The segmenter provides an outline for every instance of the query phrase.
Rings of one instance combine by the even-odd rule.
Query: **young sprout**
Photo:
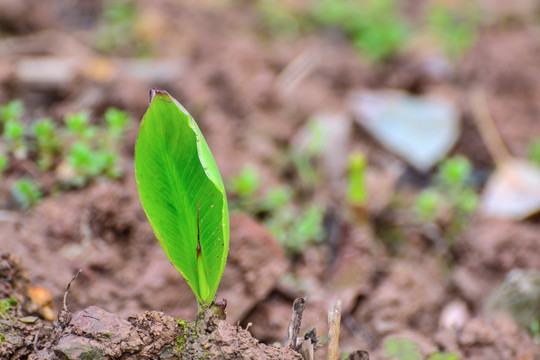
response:
[[[254,196],[259,188],[260,184],[259,175],[257,171],[254,167],[250,166],[245,166],[237,176],[233,178],[230,182],[230,191],[236,194],[241,198],[246,199]]]
[[[361,2],[346,0],[316,0],[313,15],[316,22],[322,25],[334,27],[342,31],[356,48],[372,62],[383,61],[398,53],[408,39],[410,32],[409,25],[399,11],[399,1],[393,0],[366,0]]]
[[[113,108],[108,108],[106,111],[104,116],[106,121],[108,132],[112,140],[116,141],[121,140],[123,136],[130,119],[129,115],[124,111]]]
[[[4,105],[0,106],[0,123],[4,123],[8,121],[14,121],[18,122],[24,110],[23,102],[19,100],[14,100]]]
[[[46,171],[51,167],[55,157],[60,153],[61,148],[60,141],[56,134],[57,131],[56,126],[50,118],[46,118],[39,121],[35,124],[33,129],[37,144],[38,161],[38,165],[41,170]]]
[[[445,237],[449,244],[453,244],[468,221],[470,214],[476,209],[478,202],[478,195],[475,190],[469,183],[472,171],[472,166],[467,158],[460,156],[455,156],[442,162],[436,175],[435,185],[421,192],[416,199],[414,210],[416,214],[421,220],[431,222],[444,219]]]
[[[217,165],[205,140],[195,121],[183,107],[165,91],[153,89],[151,93],[150,105],[141,123],[135,148],[135,173],[137,186],[142,206],[167,257],[186,280],[196,297],[201,307],[208,307],[213,303],[226,262],[229,244],[229,225],[227,200],[223,183]]]
[[[74,178],[70,180],[73,186],[82,186],[89,182],[93,178],[99,175],[104,168],[106,160],[98,152],[94,151],[86,144],[82,142],[76,142],[71,147],[67,157],[67,161],[76,174]]]
[[[90,114],[86,111],[83,111],[72,114],[65,115],[64,121],[67,128],[70,133],[76,137],[81,140],[90,140],[94,138],[97,132],[97,130],[94,126],[90,125]]]
[[[463,156],[456,156],[446,160],[440,165],[437,176],[439,182],[441,186],[447,189],[452,190],[457,190],[463,187],[470,176],[472,171],[472,167],[468,159]]]
[[[42,193],[38,186],[30,179],[21,179],[14,183],[12,190],[12,194],[14,198],[17,203],[23,210],[27,210],[38,203],[42,197]]]
[[[349,160],[348,187],[347,199],[351,205],[364,207],[367,203],[368,197],[368,193],[366,179],[366,173],[367,161],[363,153],[359,152],[356,152],[350,155]]]
[[[269,189],[262,199],[260,205],[261,211],[272,212],[278,211],[289,203],[290,203],[293,196],[293,190],[288,186],[280,186]]]
[[[414,206],[414,211],[419,218],[425,221],[436,221],[439,210],[441,200],[438,192],[432,189],[426,189],[419,194],[416,199]]]
[[[24,137],[25,129],[24,125],[17,120],[9,119],[11,120],[6,121],[4,127],[3,137],[7,144],[9,152],[13,153],[14,157],[18,159],[22,159],[26,158],[28,153],[28,149]]]

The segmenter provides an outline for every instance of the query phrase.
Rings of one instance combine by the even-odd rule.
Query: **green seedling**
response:
[[[319,170],[316,166],[326,143],[326,140],[323,127],[320,124],[316,119],[311,119],[307,126],[307,132],[303,143],[300,147],[291,149],[289,156],[299,181],[299,186],[305,190],[312,190],[318,185],[321,180],[321,175]]]
[[[105,126],[101,125],[94,126],[90,125],[90,118],[87,112],[80,112],[68,115],[64,119],[66,124],[67,132],[64,137],[66,142],[72,144],[66,154],[66,160],[74,176],[69,177],[67,183],[77,187],[83,186],[98,176],[104,176],[110,179],[119,178],[122,174],[122,170],[119,164],[119,156],[118,152],[130,119],[128,114],[123,111],[113,108],[109,108],[104,115],[105,119]]]
[[[422,219],[428,221],[434,221],[437,219],[441,201],[439,193],[433,189],[426,189],[421,192],[418,196],[414,205],[414,210],[417,215]]]
[[[151,55],[152,49],[152,43],[142,34],[137,32],[136,25],[139,15],[136,2],[131,0],[108,0],[103,2],[103,8],[98,28],[95,34],[94,43],[97,49],[103,52],[113,52],[118,50],[127,51],[134,50],[137,56],[146,56]]]
[[[90,125],[90,114],[85,111],[75,113],[66,115],[64,119],[65,124],[68,131],[71,135],[76,137],[81,140],[90,141],[96,136],[97,130],[94,126]]]
[[[317,205],[312,205],[306,209],[298,209],[292,206],[285,207],[278,210],[269,218],[264,222],[272,234],[282,245],[288,253],[292,255],[299,254],[311,243],[318,243],[324,239],[325,233],[323,225],[324,209]]]
[[[10,119],[5,122],[4,127],[4,131],[2,136],[6,143],[9,151],[13,154],[16,159],[23,159],[27,157],[28,153],[28,147],[24,138],[25,134],[25,129],[24,125],[17,120]]]
[[[136,17],[136,8],[134,2],[123,0],[109,0],[104,2],[101,23],[95,38],[95,44],[98,49],[105,52],[110,52],[115,50],[134,41],[134,25]]]
[[[24,111],[23,103],[19,100],[14,100],[10,102],[1,106],[0,107],[0,123],[4,123],[8,121],[13,121],[18,122]]]
[[[122,139],[130,120],[129,115],[125,111],[119,110],[115,108],[108,108],[106,111],[104,116],[106,121],[107,127],[107,131],[110,138],[114,141],[118,141]]]
[[[259,205],[260,207],[260,211],[267,212],[275,212],[289,204],[293,196],[293,191],[290,187],[286,186],[280,186],[278,187],[270,188],[266,194],[262,198]]]
[[[60,140],[57,135],[57,128],[54,122],[51,119],[47,118],[39,121],[35,124],[33,129],[37,145],[38,161],[38,165],[41,170],[45,171],[50,169],[55,159],[61,152],[61,145]]]
[[[294,37],[300,33],[300,26],[301,28],[300,18],[287,3],[283,1],[267,0],[262,0],[255,3],[255,9],[260,22],[264,27],[267,32],[274,36],[281,37]]]
[[[12,190],[12,194],[14,198],[17,203],[23,210],[27,210],[38,203],[42,197],[42,193],[38,186],[30,179],[20,179],[13,184]]]
[[[17,307],[18,301],[14,298],[10,298],[0,301],[0,317],[3,319],[10,319],[10,311],[15,308]]]
[[[361,2],[350,0],[316,0],[313,15],[315,22],[325,26],[329,26],[339,29],[348,37],[355,47],[371,61],[376,62],[385,60],[397,54],[406,42],[409,36],[409,26],[405,19],[400,15],[396,0],[369,0]]]
[[[259,188],[260,184],[259,174],[256,169],[251,166],[245,166],[240,172],[237,176],[231,179],[229,187],[231,192],[236,194],[243,199],[247,199],[253,197]]]
[[[383,344],[384,356],[387,358],[402,360],[420,360],[421,358],[418,345],[414,342],[410,340],[406,339],[398,338],[387,338]],[[437,352],[430,355],[426,360],[459,360],[458,356],[452,353]]]
[[[480,14],[474,2],[464,1],[454,3],[445,1],[440,1],[428,7],[427,22],[428,31],[437,41],[442,47],[444,52],[452,59],[460,59],[466,52],[476,41],[480,19]]]
[[[540,138],[536,138],[530,143],[529,148],[528,156],[531,161],[537,165],[540,166]]]
[[[383,345],[384,353],[383,351],[385,357],[390,358],[402,360],[420,360],[420,356],[418,352],[418,345],[415,343],[407,339],[395,338],[389,338],[384,341]]]
[[[139,195],[143,208],[156,235],[168,258],[185,279],[197,298],[199,305],[207,306],[213,302],[226,262],[229,245],[229,223],[227,202],[223,182],[217,166],[209,148],[195,121],[183,107],[165,91],[152,89],[150,105],[141,123],[135,148],[135,173]]]
[[[367,205],[368,195],[366,175],[367,161],[364,155],[359,152],[357,152],[350,155],[349,160],[348,185],[347,199],[350,205],[363,207]]]
[[[427,360],[459,360],[459,359],[458,355],[451,353],[446,353],[438,352],[429,356]]]
[[[424,221],[433,222],[444,219],[445,231],[445,237],[449,244],[453,244],[456,238],[467,223],[471,213],[475,210],[479,201],[477,193],[474,188],[470,183],[472,167],[468,159],[462,156],[456,156],[446,160],[441,164],[435,177],[435,185],[421,192],[416,199],[414,206],[414,210],[418,218]]]

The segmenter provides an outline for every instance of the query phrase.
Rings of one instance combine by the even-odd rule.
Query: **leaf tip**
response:
[[[152,88],[150,91],[150,103],[152,102],[157,94],[162,95],[170,96],[167,91],[155,88]]]

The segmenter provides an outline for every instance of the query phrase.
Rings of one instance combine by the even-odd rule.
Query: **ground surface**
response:
[[[342,37],[314,31],[300,37],[279,37],[263,32],[251,2],[208,2],[138,1],[137,38],[152,45],[154,57],[143,65],[133,63],[134,46],[128,44],[107,57],[92,48],[91,34],[99,25],[102,2],[4,1],[0,3],[0,104],[18,97],[26,103],[29,119],[46,114],[56,119],[72,110],[89,109],[100,115],[107,106],[123,107],[139,121],[148,103],[148,91],[152,86],[167,89],[194,115],[204,133],[226,182],[239,172],[246,163],[255,165],[266,187],[296,181],[285,164],[296,135],[311,115],[322,111],[349,115],[347,95],[351,90],[396,88],[423,94],[442,94],[458,103],[463,126],[454,152],[468,156],[483,181],[495,165],[475,126],[469,100],[470,89],[483,87],[496,125],[512,155],[525,158],[530,140],[540,134],[540,85],[538,25],[530,14],[535,13],[534,2],[481,1],[493,22],[481,28],[477,41],[464,57],[444,71],[433,72],[422,52],[407,52],[380,66],[369,66]],[[303,331],[316,327],[319,335],[327,333],[327,310],[340,298],[343,302],[341,351],[369,350],[375,360],[381,358],[384,339],[398,335],[418,343],[422,356],[438,351],[457,353],[461,359],[540,359],[540,349],[529,333],[507,316],[492,315],[485,307],[490,293],[512,269],[540,270],[540,224],[537,216],[521,222],[488,219],[476,213],[449,254],[441,251],[420,226],[404,226],[398,247],[380,240],[381,228],[395,217],[396,211],[386,208],[368,216],[369,221],[351,221],[343,200],[345,191],[337,193],[331,181],[323,181],[309,197],[325,204],[332,234],[319,244],[307,246],[300,255],[290,257],[257,218],[244,213],[232,216],[230,255],[218,296],[228,300],[228,322],[249,328],[254,337],[266,343],[284,340],[294,297],[307,297]],[[52,194],[28,212],[18,210],[10,195],[10,185],[29,169],[24,162],[13,164],[0,184],[0,251],[18,257],[33,287],[39,286],[52,296],[52,312],[32,302],[22,306],[20,314],[51,318],[61,306],[65,287],[76,271],[83,269],[70,291],[69,308],[74,312],[96,306],[129,321],[131,327],[144,316],[166,316],[160,313],[141,313],[151,310],[192,321],[197,310],[194,296],[163,253],[140,206],[133,174],[133,150],[137,125],[135,120],[123,146],[122,161],[126,176],[116,182],[98,180],[81,189]],[[353,135],[346,151],[362,149],[377,169],[399,160],[379,145],[355,123],[349,128]],[[316,54],[317,60],[308,74],[290,90],[281,71],[302,53]],[[407,167],[397,189],[391,185],[385,192],[416,193],[429,178]],[[12,296],[27,302],[15,275],[3,273],[5,258],[0,261],[0,300]],[[43,58],[60,61],[41,70],[51,76],[46,81],[23,65],[26,61]],[[421,16],[423,1],[408,1],[404,10],[414,19]],[[36,324],[24,324],[25,344],[32,344]],[[0,352],[18,358],[17,352],[3,343]],[[148,65],[165,68],[164,72],[149,71]],[[35,175],[47,184],[47,175]]]

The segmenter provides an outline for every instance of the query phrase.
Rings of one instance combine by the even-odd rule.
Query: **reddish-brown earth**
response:
[[[458,102],[462,116],[462,132],[453,153],[465,154],[473,163],[482,179],[495,165],[475,128],[469,96],[472,87],[484,88],[494,121],[511,153],[524,158],[529,141],[540,134],[540,82],[538,25],[522,10],[516,10],[518,20],[505,22],[505,2],[483,1],[494,21],[480,30],[478,41],[469,52],[446,72],[434,74],[420,55],[407,52],[385,66],[371,67],[343,40],[315,32],[298,38],[281,38],[261,33],[252,4],[240,1],[222,5],[215,2],[135,1],[140,10],[139,36],[153,45],[154,60],[169,59],[166,75],[144,75],[127,70],[133,51],[128,45],[109,58],[100,56],[91,46],[91,32],[97,25],[102,2],[0,1],[0,104],[17,97],[25,101],[28,119],[47,114],[58,120],[69,110],[90,109],[99,116],[108,105],[127,109],[137,121],[143,116],[151,86],[165,88],[179,100],[198,121],[226,182],[248,163],[255,164],[265,187],[296,181],[283,165],[297,132],[312,114],[324,110],[348,115],[347,93],[354,89],[398,88],[424,94],[442,93]],[[475,215],[449,256],[444,256],[418,227],[404,226],[398,247],[384,244],[376,235],[392,216],[392,210],[379,209],[368,221],[353,222],[343,201],[345,191],[338,195],[326,181],[305,202],[322,200],[335,212],[336,235],[321,244],[308,246],[300,256],[289,257],[258,219],[244,213],[231,216],[230,254],[218,297],[228,299],[228,324],[207,319],[212,332],[206,332],[209,352],[224,346],[216,336],[243,338],[231,349],[230,358],[284,358],[280,348],[258,344],[247,332],[266,344],[284,340],[294,298],[304,295],[306,302],[302,331],[316,327],[319,336],[327,333],[327,311],[339,298],[343,301],[341,344],[341,351],[369,350],[373,358],[382,358],[382,345],[385,338],[399,336],[416,341],[423,356],[438,351],[455,352],[462,359],[540,359],[540,349],[528,331],[517,326],[510,317],[484,311],[489,292],[513,269],[540,270],[540,225],[537,217],[519,223],[491,220]],[[163,253],[139,204],[133,173],[133,151],[137,125],[135,120],[126,138],[122,154],[125,178],[113,182],[97,181],[84,188],[50,195],[26,214],[16,208],[9,190],[15,179],[24,174],[25,164],[14,164],[0,184],[0,300],[13,297],[20,301],[14,317],[37,316],[35,323],[16,322],[14,339],[0,343],[0,358],[77,358],[77,352],[67,355],[69,346],[93,344],[109,358],[174,358],[174,343],[182,331],[173,317],[193,321],[197,311],[195,297]],[[61,308],[66,285],[79,268],[82,272],[72,285],[67,299],[72,321],[52,326],[43,307],[28,299],[27,289],[39,286],[52,295],[53,315]],[[79,65],[64,67],[61,75],[44,85],[24,72],[24,61],[45,57],[73,61]],[[354,124],[349,149],[363,149],[373,165],[383,168],[393,156]],[[289,92],[279,74],[288,64],[305,51],[318,55],[312,71]],[[408,169],[397,191],[414,192],[428,179]],[[406,12],[417,18],[425,1],[407,1]],[[52,184],[52,174],[39,175],[44,184]],[[320,347],[315,358],[323,358],[326,348]],[[197,357],[196,347],[183,358]],[[111,332],[121,337],[111,339],[104,334]],[[245,353],[247,347],[261,353]]]

